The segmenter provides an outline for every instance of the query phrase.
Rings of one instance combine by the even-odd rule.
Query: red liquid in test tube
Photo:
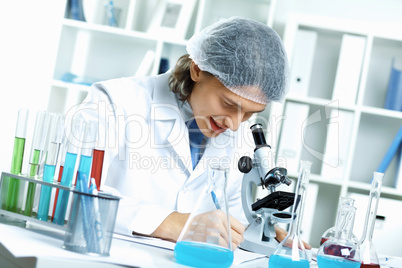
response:
[[[55,194],[54,203],[52,215],[52,222],[53,220],[55,211],[58,197],[59,192],[59,188],[57,188]],[[60,167],[58,179],[57,181],[60,183],[61,181],[63,170],[63,166],[61,165]]]
[[[102,172],[104,157],[104,150],[102,150],[94,149],[93,154],[93,159],[91,173],[91,178],[94,178],[96,183],[97,188],[98,192],[100,189]]]

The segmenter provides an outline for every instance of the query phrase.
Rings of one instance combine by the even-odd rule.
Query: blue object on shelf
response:
[[[382,161],[380,165],[377,169],[377,172],[385,173],[385,172],[388,167],[394,156],[398,150],[399,147],[402,143],[402,126],[401,126],[395,137],[390,146]]]
[[[69,0],[68,5],[69,5],[70,15],[69,17],[72,19],[81,21],[85,21],[85,18],[83,10],[82,0]]]
[[[385,103],[385,108],[388,109],[398,111],[402,111],[402,70],[399,70],[395,68],[395,59],[393,59],[392,64],[391,73],[388,86]]]

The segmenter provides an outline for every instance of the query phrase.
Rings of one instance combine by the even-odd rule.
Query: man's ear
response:
[[[200,68],[193,62],[195,61],[191,61],[190,72],[191,78],[194,82],[198,82],[200,78],[201,72]]]

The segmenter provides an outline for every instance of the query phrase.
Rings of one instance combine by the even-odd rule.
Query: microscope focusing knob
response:
[[[247,156],[244,156],[240,158],[238,162],[238,168],[242,173],[246,173],[250,172],[253,167],[253,162],[251,158]]]

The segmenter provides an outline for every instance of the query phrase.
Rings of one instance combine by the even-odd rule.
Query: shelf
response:
[[[86,22],[69,19],[64,19],[63,25],[67,27],[72,27],[81,30],[86,30],[90,31],[99,32],[103,34],[117,35],[125,37],[129,37],[152,41],[160,41],[183,46],[187,44],[187,40],[181,40],[176,38],[162,37],[156,36],[156,35],[143,32],[128,30],[120,28],[92,23],[86,23]]]
[[[367,183],[355,182],[349,182],[348,185],[349,192],[363,192],[367,195],[369,193],[371,188],[371,184]],[[390,197],[395,199],[402,200],[402,193],[398,190],[392,187],[382,186],[381,189],[381,197]]]
[[[54,79],[52,83],[52,86],[69,89],[78,90],[88,92],[90,88],[90,86],[80,84],[64,82],[64,81]]]
[[[341,186],[343,185],[343,181],[337,180],[330,180],[322,178],[320,175],[314,174],[310,174],[310,182],[312,183],[316,183],[328,185]],[[288,177],[298,180],[297,179],[299,175],[299,174],[293,172],[289,172],[291,173],[288,173]]]
[[[349,111],[355,111],[356,109],[356,105],[351,106],[349,105],[339,105],[339,102],[336,100],[325,99],[305,96],[306,97],[294,96],[290,95],[285,98],[289,101],[291,101],[300,103],[304,103],[306,104],[319,106],[331,108],[338,108],[342,110]]]
[[[376,115],[393,118],[398,119],[402,119],[402,112],[395,111],[386,109],[373,107],[363,106],[361,109],[362,113]],[[401,123],[402,125],[402,122]]]

